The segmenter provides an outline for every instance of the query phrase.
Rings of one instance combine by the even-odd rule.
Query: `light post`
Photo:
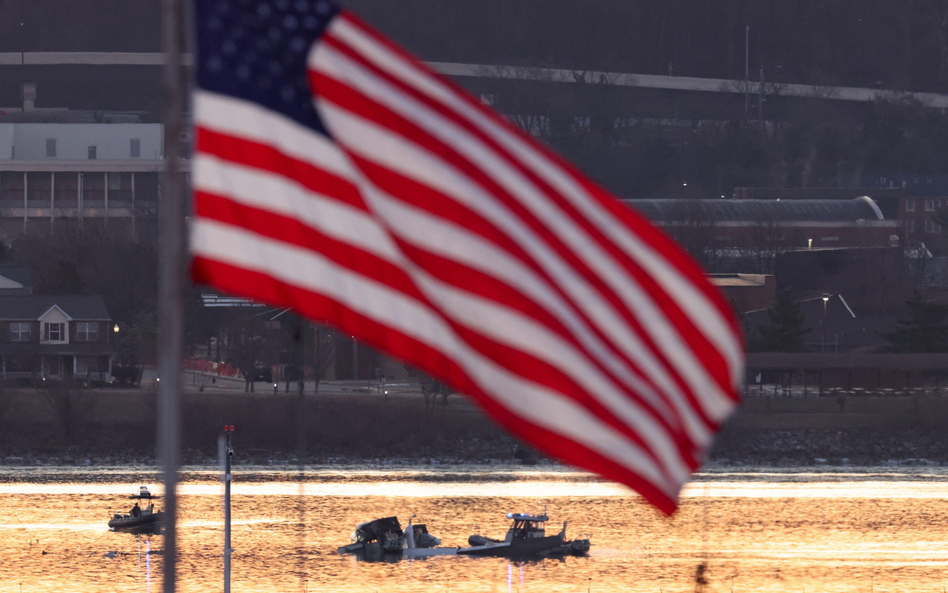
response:
[[[821,352],[825,354],[825,338],[826,332],[827,308],[827,304],[829,299],[831,295],[827,294],[823,294],[822,299],[824,304],[822,326]]]
[[[231,547],[231,459],[235,453],[232,447],[232,438],[234,431],[234,425],[225,425],[223,434],[218,437],[218,451],[222,472],[222,480],[224,487],[224,593],[230,593],[231,556],[233,551]]]

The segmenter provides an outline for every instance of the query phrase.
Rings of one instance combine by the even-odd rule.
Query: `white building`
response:
[[[33,232],[56,232],[57,226],[72,224],[86,225],[101,224],[122,228],[134,233],[153,223],[157,213],[158,191],[158,174],[163,166],[163,126],[159,124],[135,123],[0,123],[0,238],[8,241],[20,233]]]

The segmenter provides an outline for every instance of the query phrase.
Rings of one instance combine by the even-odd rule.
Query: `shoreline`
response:
[[[942,433],[915,432],[899,434],[877,434],[805,431],[801,434],[783,431],[752,435],[742,430],[740,437],[749,437],[745,445],[736,447],[723,438],[697,473],[740,469],[744,471],[795,468],[832,468],[837,469],[868,468],[948,468],[948,443],[941,443]],[[528,450],[520,457],[490,457],[483,455],[482,442],[473,443],[446,443],[444,450],[430,450],[423,456],[368,457],[356,454],[309,453],[304,462],[307,471],[352,468],[379,470],[450,470],[454,468],[467,468],[479,470],[578,471]],[[160,468],[157,457],[147,452],[128,450],[113,454],[105,454],[97,447],[88,449],[73,445],[58,453],[0,447],[0,472],[8,468],[120,469],[127,468]],[[296,452],[256,450],[242,453],[238,446],[235,467],[258,471],[296,471],[298,464]],[[219,463],[217,459],[202,451],[188,450],[181,472],[217,470]],[[871,444],[881,455],[871,456],[852,451]],[[504,440],[516,445],[512,437],[497,435]],[[508,450],[512,448],[493,446],[492,450]]]
[[[445,403],[426,407],[420,397],[402,396],[385,400],[375,395],[308,396],[303,404],[295,397],[185,393],[182,397],[181,465],[216,466],[217,438],[223,425],[235,425],[234,445],[239,461],[251,466],[291,467],[296,465],[300,417],[305,424],[305,465],[432,467],[465,464],[481,467],[541,467],[553,464],[499,428],[463,397],[453,396]],[[902,398],[854,400],[846,405],[846,414],[836,410],[837,401],[817,400],[749,398],[717,437],[705,465],[743,467],[948,466],[948,398],[913,401]],[[37,390],[0,392],[0,466],[67,467],[108,467],[129,464],[156,465],[154,392],[143,389],[72,392],[56,402]]]

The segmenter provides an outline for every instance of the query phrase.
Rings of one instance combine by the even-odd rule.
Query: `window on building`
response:
[[[93,160],[97,159],[96,158],[97,152],[97,147],[95,146],[89,146],[88,149],[88,159]]]
[[[140,139],[136,138],[132,138],[130,141],[130,158],[136,158],[140,157],[140,153],[141,143]]]
[[[926,199],[925,202],[925,211],[935,211],[941,207],[941,200],[935,199]]]
[[[76,327],[76,341],[85,341],[94,342],[98,340],[98,322],[77,322]]]
[[[907,199],[905,203],[905,210],[909,212],[914,212],[915,210],[915,200],[913,199]]]
[[[915,232],[914,225],[914,219],[907,219],[905,222],[905,228],[906,232],[911,233]]]
[[[56,138],[46,138],[46,157],[56,157],[57,155],[56,142]]]
[[[64,333],[63,323],[46,323],[46,341],[64,341]]]
[[[27,342],[31,340],[31,324],[28,322],[10,322],[10,342]]]
[[[942,229],[940,224],[930,219],[925,219],[925,229],[926,233],[937,234],[935,233],[940,233]]]

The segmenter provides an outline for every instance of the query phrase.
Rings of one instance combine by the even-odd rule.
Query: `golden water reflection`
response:
[[[442,474],[396,471],[328,471],[310,474],[302,497],[291,472],[238,473],[233,502],[233,591],[401,591],[522,592],[595,591],[694,592],[696,566],[707,561],[707,591],[944,591],[948,578],[948,475],[942,472],[742,473],[705,474],[687,490],[678,514],[667,520],[620,487],[572,472]],[[110,510],[125,510],[140,482],[156,486],[153,475],[92,471],[7,470],[0,474],[0,592],[63,591],[159,591],[161,562],[161,538],[110,533],[105,526]],[[504,534],[507,511],[533,511],[545,505],[553,523],[569,519],[571,536],[590,533],[595,544],[591,556],[513,565],[505,560],[443,557],[393,563],[365,563],[335,553],[358,521],[395,514],[405,521],[413,513],[448,545],[464,545],[470,533]],[[182,487],[180,590],[187,592],[221,591],[221,530],[220,485],[208,473],[191,475]]]

